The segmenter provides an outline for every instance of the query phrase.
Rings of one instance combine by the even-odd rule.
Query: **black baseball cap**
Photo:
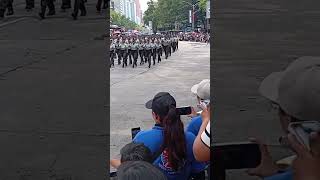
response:
[[[168,113],[169,109],[169,107],[173,106],[176,107],[176,102],[174,98],[167,92],[160,92],[156,94],[153,99],[148,101],[145,105],[146,108],[148,109],[152,109],[152,111],[160,115],[165,115]]]

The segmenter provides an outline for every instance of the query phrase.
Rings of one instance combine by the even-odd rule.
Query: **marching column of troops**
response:
[[[115,60],[117,57],[117,63],[124,68],[128,66],[128,59],[129,61],[129,65],[132,65],[132,69],[133,68],[137,67],[138,60],[140,56],[140,66],[148,62],[148,68],[150,68],[151,64],[155,65],[157,60],[157,64],[161,62],[161,58],[164,52],[164,58],[166,59],[170,56],[172,52],[178,51],[178,43],[179,39],[176,37],[170,37],[158,36],[154,37],[152,36],[146,37],[118,37],[110,38],[111,42],[110,45],[110,68],[115,66]]]
[[[41,19],[45,19],[45,15],[48,16],[52,16],[56,14],[55,10],[55,6],[54,4],[56,0],[40,0],[40,10],[39,15]],[[14,14],[13,5],[13,0],[0,0],[0,19],[4,18],[6,11],[6,16],[10,16]],[[79,10],[81,11],[80,16],[86,16],[86,11],[85,2],[87,2],[87,0],[74,0],[74,4],[73,11],[71,15],[75,21],[77,19]],[[97,0],[96,8],[97,12],[101,12],[101,5],[102,7],[104,9],[106,9],[108,5],[109,1],[107,0]],[[26,4],[25,8],[28,12],[33,10],[35,6],[35,1],[33,0],[25,0]],[[71,9],[71,0],[62,0],[61,11],[63,12],[67,9]],[[49,10],[47,14],[45,14],[48,7],[48,11]],[[102,2],[103,2],[103,6],[102,6]]]

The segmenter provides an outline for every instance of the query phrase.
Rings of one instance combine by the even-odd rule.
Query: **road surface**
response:
[[[107,150],[107,133],[106,88],[107,67],[104,66],[105,62],[106,46],[102,37],[106,28],[105,17],[95,13],[94,2],[88,2],[88,17],[80,17],[78,21],[73,21],[69,12],[59,13],[60,2],[56,2],[57,15],[41,21],[37,17],[39,4],[36,4],[37,9],[29,13],[24,10],[24,0],[14,1],[16,15],[0,21],[0,113],[0,142],[1,146],[0,153],[0,179],[20,180],[67,179],[85,180],[90,179],[104,179],[106,174]]]

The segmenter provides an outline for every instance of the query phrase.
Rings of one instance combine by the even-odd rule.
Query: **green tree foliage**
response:
[[[156,11],[157,5],[155,1],[151,0],[147,2],[148,8],[144,13],[144,18],[143,16],[144,24],[147,25],[149,24],[149,21],[152,21],[153,29],[155,32],[157,29],[157,27],[159,18]]]
[[[207,5],[207,0],[199,0],[199,7],[201,10],[202,11],[206,12],[204,11],[206,11],[206,5],[207,7],[206,3]]]
[[[206,25],[206,14],[207,0],[199,0],[199,10],[197,14],[198,19],[199,19],[204,26]]]
[[[134,22],[119,13],[112,10],[110,10],[110,18],[111,24],[117,25],[121,27],[125,27],[127,29],[139,29],[139,26]]]
[[[200,10],[195,14],[201,22],[205,23],[205,18],[206,4],[207,0],[158,0],[156,3],[154,0],[150,0],[147,4],[148,4],[148,8],[144,14],[144,22],[147,26],[150,20],[153,24],[153,28],[156,32],[157,29],[164,30],[173,30],[176,26],[180,27],[189,25],[189,10],[193,10],[191,4],[199,3],[195,7],[195,11]]]

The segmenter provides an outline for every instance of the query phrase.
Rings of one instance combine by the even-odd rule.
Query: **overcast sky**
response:
[[[150,0],[138,0],[140,1],[141,9],[144,13],[145,9],[146,11],[148,7],[147,5],[147,2]]]

